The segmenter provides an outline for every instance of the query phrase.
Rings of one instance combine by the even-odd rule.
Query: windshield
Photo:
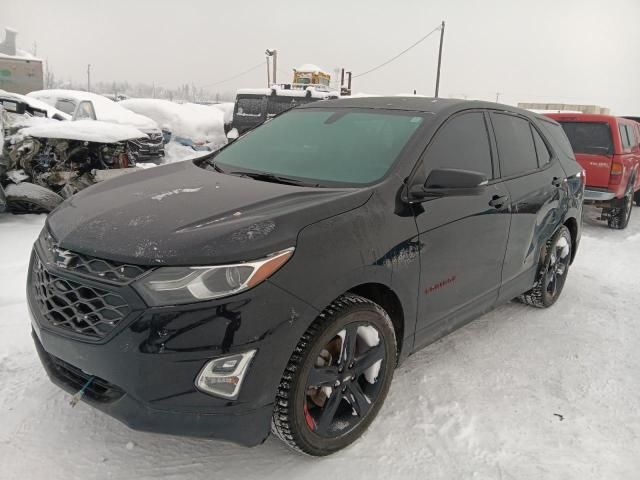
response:
[[[224,149],[214,159],[215,163],[226,172],[247,170],[313,181],[317,183],[325,182],[355,184],[367,184],[377,181],[385,175],[405,145],[424,120],[414,112],[387,112],[369,111],[309,109],[291,111],[268,122]]]
[[[614,152],[609,124],[605,123],[583,122],[570,122],[562,121],[561,124],[570,142],[574,152],[579,154],[608,155]]]

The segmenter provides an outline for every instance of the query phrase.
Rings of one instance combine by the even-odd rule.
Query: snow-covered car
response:
[[[160,162],[164,156],[164,140],[162,132],[156,123],[148,117],[134,113],[102,95],[81,91],[57,89],[30,92],[28,96],[42,101],[70,115],[73,120],[98,120],[102,122],[134,127],[142,132],[142,137],[129,140],[131,153],[136,161],[149,161]]]
[[[179,104],[171,101],[160,99],[137,98],[121,100],[119,105],[137,114],[143,115],[152,119],[165,131],[170,132],[171,140],[199,151],[214,151],[227,143],[224,129],[225,121],[225,111],[213,105],[205,105],[190,103]]]
[[[71,122],[68,115],[36,99],[0,90],[0,201],[0,211],[8,210],[15,213],[49,212],[67,197],[88,186],[107,177],[133,170],[128,168],[135,164],[130,151],[130,140],[138,138],[144,133],[134,127],[97,121],[84,120]]]

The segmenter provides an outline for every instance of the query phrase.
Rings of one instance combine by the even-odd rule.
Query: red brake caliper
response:
[[[310,414],[308,410],[306,400],[303,409],[305,417],[306,422],[309,428],[313,431],[316,429],[316,423],[312,416]]]

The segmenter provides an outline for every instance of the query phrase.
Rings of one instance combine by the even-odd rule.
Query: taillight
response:
[[[623,172],[623,166],[621,163],[613,162],[612,161],[610,175],[610,179],[609,183],[612,184],[617,185],[615,184],[620,184]]]
[[[580,179],[581,179],[582,183],[585,184],[586,184],[586,170],[583,168],[582,167],[579,173],[575,176]]]

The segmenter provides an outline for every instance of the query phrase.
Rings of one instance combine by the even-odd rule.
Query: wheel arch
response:
[[[365,298],[381,306],[388,314],[392,322],[396,336],[396,340],[398,348],[398,359],[402,358],[404,352],[405,342],[405,321],[404,310],[399,297],[393,290],[384,284],[371,282],[358,285],[350,289],[346,293],[352,293]]]

